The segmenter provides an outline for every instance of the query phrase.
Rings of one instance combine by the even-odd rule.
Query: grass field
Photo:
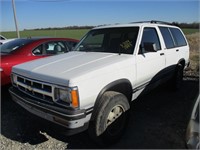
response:
[[[79,39],[86,33],[87,33],[88,29],[67,29],[65,30],[32,30],[20,31],[20,37],[65,37]],[[16,32],[12,31],[13,32],[1,32],[1,34],[7,38],[16,38],[17,36]]]
[[[83,35],[89,31],[88,29],[67,29],[65,30],[32,30],[20,31],[20,36],[23,37],[67,37],[71,38],[80,39]],[[13,32],[1,32],[1,34],[7,38],[16,38],[17,36],[16,32],[12,31]],[[183,31],[186,35],[188,34],[192,34],[200,31],[198,30],[200,29],[183,29]]]
[[[199,32],[199,29],[182,29],[184,33],[184,34],[188,35],[186,34],[191,34]]]

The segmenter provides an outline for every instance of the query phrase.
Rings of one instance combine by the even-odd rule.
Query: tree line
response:
[[[183,23],[173,22],[171,23],[181,28],[186,28],[195,29],[199,29],[200,25],[200,23],[199,22],[187,23]]]
[[[91,29],[97,26],[67,26],[65,27],[55,27],[41,28],[31,29],[34,30],[58,30],[73,29]],[[177,26],[181,28],[186,28],[195,29],[199,29],[200,25],[200,23],[198,22],[188,23],[184,23],[172,22],[172,24]],[[24,31],[28,30],[30,29],[24,29]],[[99,26],[101,26],[100,24]]]
[[[94,26],[68,26],[66,27],[55,27],[41,28],[37,28],[32,30],[59,30],[72,29],[90,29],[96,27]],[[25,28],[24,30],[26,30]]]

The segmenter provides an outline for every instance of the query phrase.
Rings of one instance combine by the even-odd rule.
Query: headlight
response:
[[[66,90],[64,90],[60,89],[59,92],[59,99],[65,102],[71,103],[69,102],[71,102],[70,97],[70,95],[68,91]]]
[[[55,91],[55,101],[61,104],[67,104],[75,108],[79,107],[79,99],[78,88],[65,88],[67,89],[56,88]]]

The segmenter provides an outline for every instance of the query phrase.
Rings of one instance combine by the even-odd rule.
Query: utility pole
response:
[[[19,33],[17,21],[16,14],[15,4],[14,0],[12,0],[13,11],[14,15],[15,27],[16,27],[17,37],[20,38],[20,34]]]

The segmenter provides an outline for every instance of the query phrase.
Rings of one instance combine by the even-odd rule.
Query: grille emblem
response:
[[[30,91],[33,91],[33,88],[30,86],[29,86],[26,88]]]

